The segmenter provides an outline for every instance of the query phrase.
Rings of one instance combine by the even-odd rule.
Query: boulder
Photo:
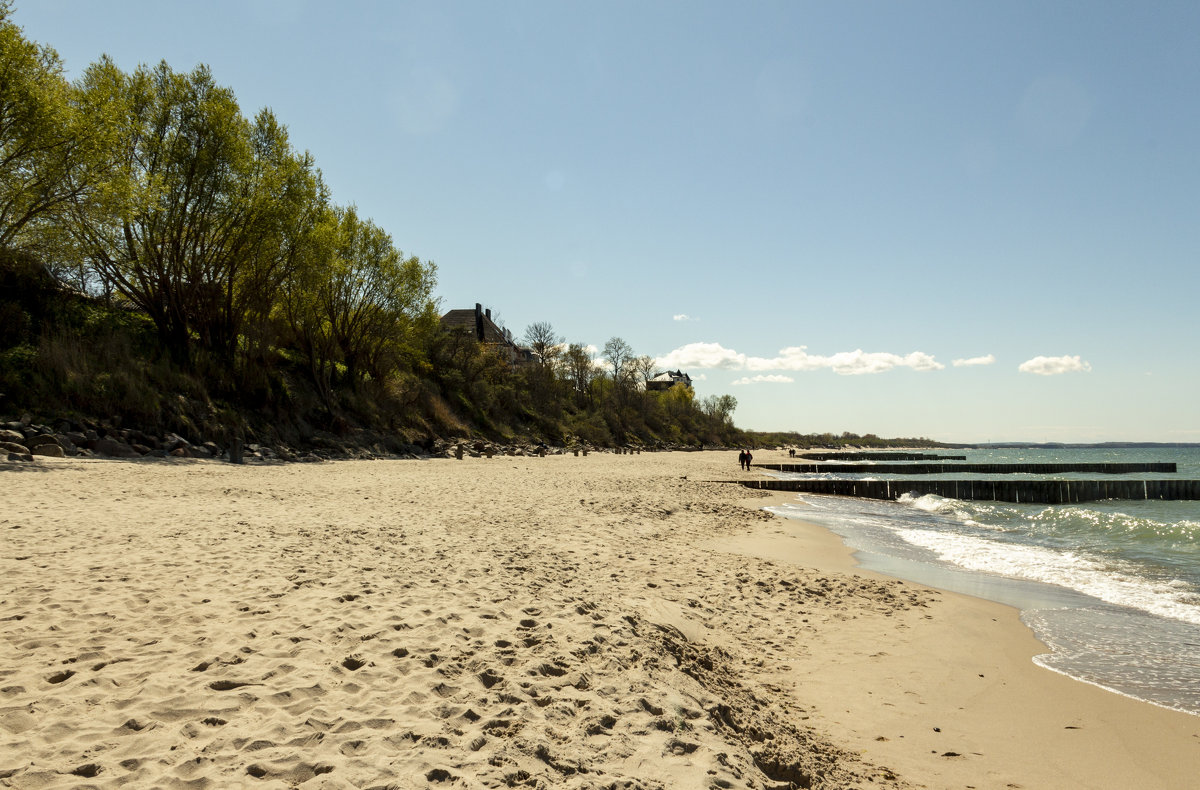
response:
[[[187,447],[191,445],[187,440],[174,433],[169,433],[164,436],[162,444],[163,448],[169,453],[181,447]]]
[[[20,461],[29,462],[33,462],[33,456],[28,453],[10,453],[7,454],[7,460],[11,462]]]
[[[54,442],[49,444],[40,444],[31,448],[31,455],[51,457],[65,457],[65,453],[62,447]]]
[[[28,447],[32,450],[34,447],[53,444],[61,447],[60,441],[53,435],[46,433],[38,433],[28,438],[24,443]]]
[[[0,442],[4,442],[22,444],[24,443],[24,435],[17,431],[6,428],[4,429],[0,429]]]
[[[128,434],[127,440],[131,444],[141,445],[146,447],[157,446],[158,442],[156,438],[140,430],[130,430]]]
[[[29,454],[29,449],[24,444],[13,441],[0,441],[0,452],[22,454]]]
[[[93,449],[99,454],[111,457],[124,458],[129,458],[138,457],[138,453],[131,447],[127,445],[109,438],[102,438],[95,441]]]

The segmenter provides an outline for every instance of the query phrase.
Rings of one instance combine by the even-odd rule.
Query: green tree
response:
[[[107,56],[89,68],[84,80],[85,89],[96,105],[109,107],[109,117],[119,118],[119,171],[106,186],[105,214],[79,210],[72,226],[92,264],[118,291],[148,314],[175,361],[190,365],[194,334],[200,343],[230,357],[236,341],[233,286],[243,265],[250,259],[261,196],[253,194],[254,167],[250,125],[242,115],[231,91],[216,85],[207,67],[201,66],[189,74],[175,73],[165,62],[125,75]]]
[[[166,63],[125,74],[106,56],[88,69],[79,88],[86,102],[115,124],[117,167],[104,184],[100,200],[75,204],[71,226],[80,250],[102,280],[150,316],[166,349],[177,362],[190,367],[197,346],[223,363],[235,362],[247,321],[261,329],[272,309],[278,288],[295,264],[325,201],[325,190],[311,157],[294,153],[284,128],[269,110],[260,111],[252,123],[243,116],[231,90],[217,85],[206,65],[186,74],[174,72]]]
[[[251,243],[241,264],[231,272],[235,277],[225,289],[231,297],[224,306],[233,321],[240,321],[243,349],[261,348],[276,340],[270,333],[271,319],[277,307],[281,286],[301,264],[311,245],[314,230],[328,214],[328,191],[310,153],[296,153],[291,146],[287,130],[269,109],[262,109],[255,117],[251,131],[252,160],[248,187],[255,203],[252,210]]]
[[[732,415],[736,408],[737,402],[733,396],[727,394],[719,396],[709,396],[701,400],[701,410],[709,417],[716,422],[718,427],[732,427]]]
[[[0,0],[0,248],[31,247],[36,235],[30,232],[41,224],[60,215],[70,203],[89,193],[103,169],[107,125],[79,103],[79,97],[63,76],[60,59],[52,48],[25,39],[20,28],[10,20],[11,2]]]
[[[436,284],[436,267],[415,257],[404,258],[387,233],[369,220],[359,218],[356,207],[330,209],[311,234],[305,252],[283,291],[284,312],[308,360],[316,382],[327,390],[338,382],[338,370],[344,382],[355,383],[369,377],[380,380],[401,366],[405,358],[419,354],[413,337],[428,333],[436,320],[436,306],[431,294]]]

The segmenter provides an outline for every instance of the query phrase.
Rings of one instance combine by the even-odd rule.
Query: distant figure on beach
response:
[[[744,449],[739,452],[738,461],[740,470],[746,468],[746,452]]]
[[[751,452],[747,449],[745,452],[745,468],[747,471],[750,469],[752,458]]]

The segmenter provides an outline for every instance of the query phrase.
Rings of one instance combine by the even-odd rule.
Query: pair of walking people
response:
[[[749,470],[752,459],[752,455],[748,449],[745,449],[739,452],[739,467],[745,470]]]

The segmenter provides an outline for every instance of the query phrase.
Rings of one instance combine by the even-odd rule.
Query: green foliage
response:
[[[192,365],[197,348],[225,363],[233,363],[239,350],[261,349],[275,293],[302,251],[300,247],[323,205],[326,193],[311,158],[292,151],[284,127],[266,110],[251,122],[242,115],[232,91],[216,84],[208,68],[201,65],[188,74],[174,72],[166,63],[125,74],[107,57],[88,68],[78,91],[84,102],[111,125],[116,157],[93,201],[75,203],[69,229],[79,256],[91,266],[93,279],[127,299],[151,317],[165,347],[180,365]]]
[[[0,0],[0,408],[119,417],[193,433],[207,426],[310,437],[316,429],[346,430],[365,424],[405,435],[454,432],[608,444],[616,441],[729,442],[740,435],[730,419],[735,403],[729,396],[696,403],[690,388],[648,393],[642,385],[656,373],[652,357],[638,357],[619,336],[608,340],[601,368],[587,346],[567,343],[546,323],[533,323],[525,334],[534,360],[440,327],[434,263],[401,253],[388,233],[353,207],[334,207],[312,156],[293,149],[286,128],[269,109],[244,117],[232,89],[218,85],[207,66],[177,73],[166,62],[125,73],[107,56],[92,64],[75,84],[67,83],[54,50],[27,40],[10,19],[10,4]]]
[[[369,220],[360,219],[354,206],[344,209],[330,209],[312,231],[306,252],[283,284],[282,310],[300,347],[304,350],[317,383],[326,390],[336,383],[338,365],[344,366],[344,379],[354,384],[368,378],[379,381],[403,369],[407,360],[416,354],[412,339],[428,333],[435,318],[432,297],[437,268],[414,257],[405,258],[394,246],[389,235]]]
[[[58,54],[51,48],[25,39],[20,29],[9,18],[10,8],[7,3],[0,5],[0,248],[36,249],[48,226],[60,221],[70,204],[87,200],[106,167],[106,154],[112,142],[109,126],[92,114],[63,76]]]

